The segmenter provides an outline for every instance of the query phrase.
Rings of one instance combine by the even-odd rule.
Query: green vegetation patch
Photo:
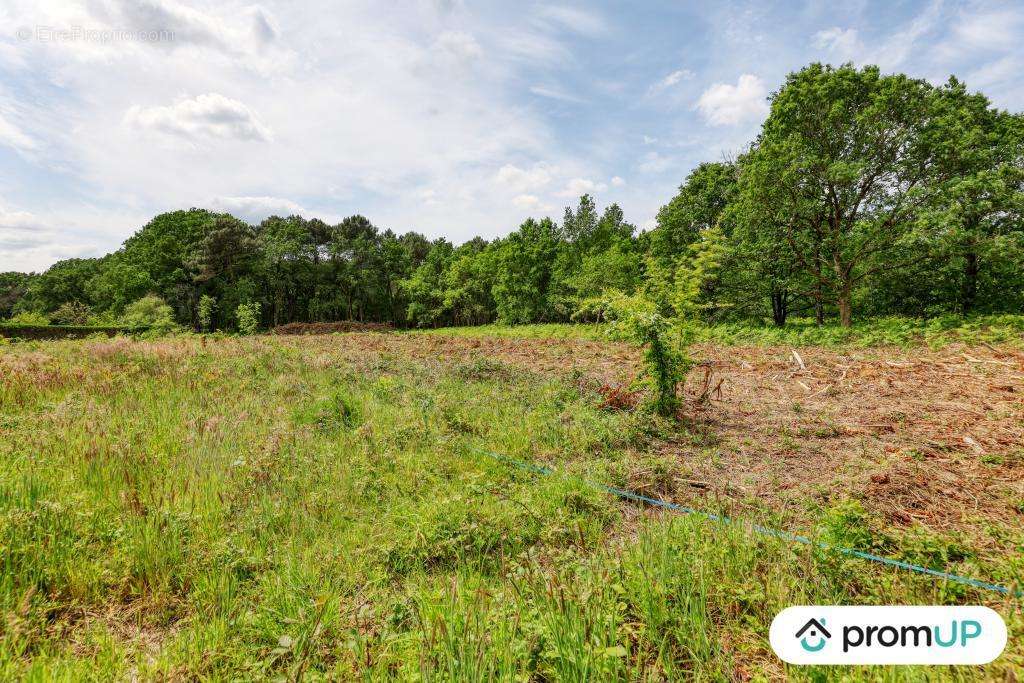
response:
[[[0,396],[0,605],[7,625],[0,633],[0,679],[293,679],[554,680],[796,678],[838,679],[864,673],[841,669],[787,671],[767,648],[767,627],[776,612],[790,604],[990,601],[969,588],[955,594],[933,580],[807,549],[701,520],[641,511],[584,483],[619,480],[630,460],[681,428],[636,411],[602,409],[599,398],[571,383],[487,361],[447,364],[264,338],[61,341],[9,347],[0,354],[5,380]],[[905,551],[915,561],[964,563],[967,570],[1019,581],[1021,567],[984,565],[948,539],[923,535]],[[996,678],[1024,664],[1019,611],[1005,609],[1012,645],[984,674]],[[849,534],[843,542],[864,543],[854,527],[874,522],[852,509],[828,514],[824,526]],[[538,476],[479,454],[479,447],[556,469],[552,476]],[[889,676],[918,680],[926,672],[909,668]],[[972,671],[945,670],[938,675],[971,677]],[[903,547],[903,541],[890,535],[887,548]]]

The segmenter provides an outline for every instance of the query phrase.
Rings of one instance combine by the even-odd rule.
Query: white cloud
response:
[[[672,72],[656,83],[651,89],[658,91],[668,89],[684,80],[690,80],[695,77],[695,73],[688,69],[680,69]]]
[[[439,36],[435,42],[435,49],[446,55],[451,57],[460,62],[471,62],[483,57],[483,50],[477,41],[471,34],[457,31],[446,31]]]
[[[768,92],[764,82],[753,74],[742,74],[735,85],[717,83],[705,90],[698,101],[696,106],[707,122],[714,126],[734,125],[760,118],[769,110],[766,101]]]
[[[856,28],[843,29],[839,27],[833,27],[828,29],[817,32],[814,37],[813,44],[816,48],[828,51],[842,60],[855,59],[863,50]]]
[[[540,199],[536,195],[526,194],[520,194],[513,198],[513,204],[520,208],[527,210],[535,208],[540,205]]]
[[[596,183],[592,180],[585,178],[574,178],[568,181],[564,189],[557,193],[557,196],[567,198],[575,198],[585,194],[591,194],[607,190],[608,186],[604,183]]]
[[[271,131],[245,104],[216,93],[209,93],[190,99],[183,99],[170,106],[158,106],[145,108],[137,105],[130,108],[125,114],[125,122],[136,127],[178,136],[191,140],[206,137],[242,140],[269,141],[272,136]]]
[[[551,99],[573,103],[584,103],[585,100],[554,86],[531,86],[529,89],[532,94]]]
[[[224,196],[214,198],[210,203],[209,208],[215,211],[228,213],[255,224],[270,216],[310,215],[308,211],[298,204],[285,198],[266,196]]]
[[[673,35],[671,13],[653,12],[660,26],[630,22],[619,8],[598,10],[565,0],[553,7],[433,0],[407,3],[398,14],[378,2],[247,0],[5,0],[0,3],[0,24],[11,27],[46,25],[139,30],[164,27],[176,33],[173,43],[50,43],[0,39],[1,101],[0,156],[8,163],[0,177],[0,194],[18,193],[19,205],[53,228],[50,250],[84,243],[105,254],[159,211],[219,202],[219,207],[241,214],[290,213],[312,206],[314,215],[363,213],[378,225],[461,241],[479,233],[489,238],[513,228],[525,214],[566,203],[561,194],[612,188],[631,221],[644,222],[671,195],[689,167],[743,147],[755,135],[755,117],[765,111],[764,97],[789,71],[815,59],[840,60],[859,43],[871,63],[931,78],[953,72],[966,75],[971,88],[983,86],[1002,107],[1021,109],[1020,52],[1006,37],[1021,24],[986,16],[1010,12],[1012,4],[925,2],[913,19],[881,26],[857,13],[702,6],[693,25]],[[212,119],[179,103],[204,92],[238,104]],[[601,103],[602,116],[573,117],[553,101]],[[685,41],[686,53],[658,51],[673,36]],[[628,184],[616,185],[612,172],[629,175]]]
[[[42,218],[30,212],[8,208],[0,204],[0,272],[13,270],[22,272],[41,271],[59,259],[95,254],[95,248],[82,240],[81,236],[72,233],[59,231],[53,221]]]
[[[0,145],[5,145],[19,151],[30,151],[36,149],[37,145],[36,141],[24,132],[7,118],[2,110],[0,110]]]
[[[613,176],[610,181],[611,185],[614,187],[621,187],[625,185],[626,181],[622,177],[618,176]]]
[[[653,151],[644,155],[643,160],[636,166],[639,170],[645,173],[660,173],[665,171],[672,167],[674,162],[669,158],[659,154],[658,152]]]
[[[496,175],[496,180],[501,184],[515,191],[527,192],[531,190],[536,191],[544,188],[551,182],[553,170],[544,165],[537,165],[530,169],[524,169],[511,164],[506,164],[499,169]]]
[[[280,33],[275,18],[267,13],[264,9],[260,7],[253,8],[252,27],[253,34],[260,43],[265,45],[275,42],[278,38]]]
[[[963,46],[974,49],[995,50],[1018,46],[1021,40],[1024,15],[1018,10],[1009,10],[985,12],[972,8],[960,12],[957,20],[953,25],[953,35]]]
[[[0,209],[0,243],[6,248],[21,248],[38,245],[44,241],[40,234],[45,229],[37,217],[29,212]]]
[[[918,44],[921,39],[938,28],[943,17],[943,0],[933,0],[928,6],[915,14],[914,19],[905,26],[887,36],[877,45],[872,47],[868,55],[869,61],[885,70],[892,70],[903,68],[907,60],[917,55],[923,48]],[[934,43],[926,49],[934,49]]]
[[[573,61],[572,53],[563,42],[556,37],[537,32],[509,30],[499,34],[496,39],[500,51],[507,59],[533,64],[538,64],[548,66],[569,63]]]

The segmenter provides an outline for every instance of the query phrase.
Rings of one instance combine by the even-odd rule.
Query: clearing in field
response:
[[[583,481],[597,481],[852,547],[1006,585],[1024,585],[1024,353],[1013,344],[862,348],[701,345],[681,421],[659,419],[639,410],[629,384],[640,358],[633,346],[584,340],[366,333],[304,337],[118,339],[16,344],[0,351],[0,528],[3,623],[0,678],[126,679],[352,679],[500,680],[850,678],[1004,678],[1024,666],[1020,601],[683,516],[638,507],[603,494]],[[789,605],[814,604],[987,604],[1001,613],[1010,629],[1009,645],[1000,659],[983,669],[786,669],[767,646],[768,624]],[[533,475],[480,454],[480,448],[555,468],[554,476]]]

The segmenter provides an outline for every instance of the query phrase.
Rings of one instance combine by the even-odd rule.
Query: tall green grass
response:
[[[65,680],[295,680],[730,680],[738,678],[894,679],[1001,677],[1024,665],[1019,604],[934,580],[837,557],[686,517],[645,515],[583,483],[583,478],[620,484],[630,461],[679,428],[635,413],[602,411],[599,400],[568,381],[521,372],[492,359],[448,364],[356,350],[332,339],[182,338],[157,341],[51,342],[0,349],[0,610],[0,679]],[[767,648],[767,629],[775,612],[800,603],[928,604],[961,601],[991,603],[1006,617],[1012,637],[1006,654],[992,666],[970,669],[786,669]],[[1021,564],[971,551],[956,568],[1006,581],[1021,579]],[[557,467],[557,475],[542,478],[473,453],[476,446]],[[866,515],[824,510],[822,531],[867,527]],[[899,553],[901,538],[890,534],[886,548]]]

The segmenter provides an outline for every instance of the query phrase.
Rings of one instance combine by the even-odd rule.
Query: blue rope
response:
[[[918,565],[857,550],[814,541],[808,537],[751,523],[748,527],[760,534],[820,548],[853,557],[932,576],[954,582],[1019,598],[1024,596],[1024,592],[1013,590],[1008,587],[933,569]],[[729,517],[692,508],[584,479],[588,485],[623,499],[700,517],[725,525],[737,525],[742,523]],[[547,475],[554,474],[554,470],[548,467],[524,462],[490,450],[469,446],[474,450],[498,461],[536,474]]]

